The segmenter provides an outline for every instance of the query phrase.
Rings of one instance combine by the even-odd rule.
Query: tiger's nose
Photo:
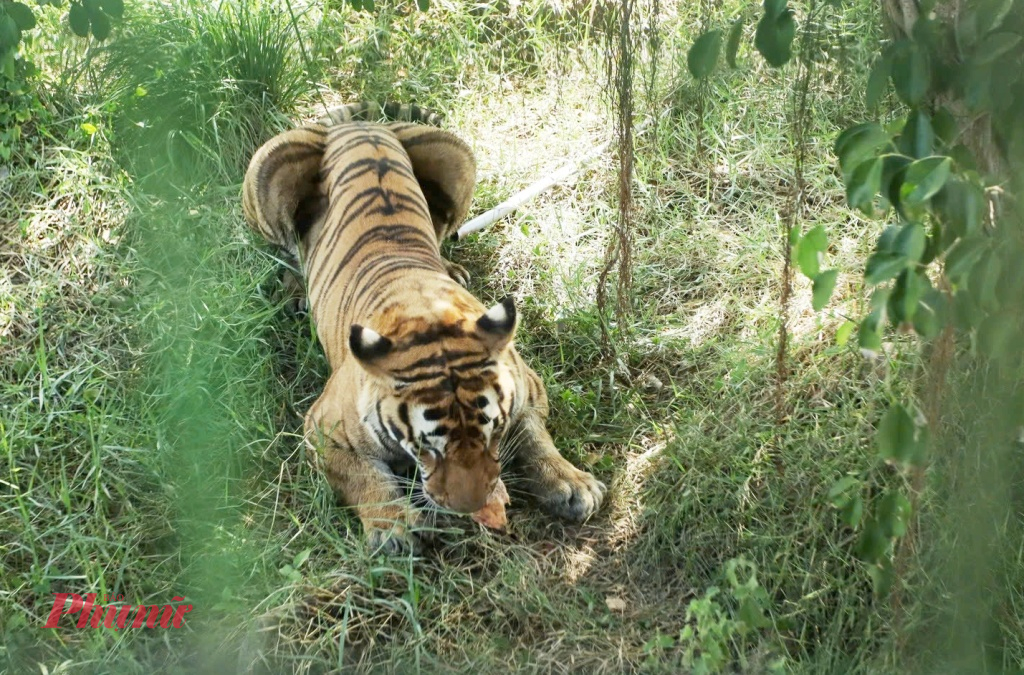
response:
[[[467,495],[461,494],[449,497],[447,507],[455,512],[470,514],[480,510],[486,504],[486,494],[482,495]]]
[[[490,488],[494,481],[489,475],[479,475],[482,473],[486,474],[490,472],[468,471],[460,467],[452,467],[446,477],[444,491],[445,499],[441,502],[443,506],[457,512],[466,513],[474,513],[483,507],[490,492]]]

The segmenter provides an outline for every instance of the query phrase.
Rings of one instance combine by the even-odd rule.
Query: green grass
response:
[[[637,140],[634,317],[613,327],[611,353],[603,345],[594,289],[615,213],[615,161],[610,154],[488,231],[444,248],[473,272],[472,290],[485,300],[511,294],[522,311],[518,345],[545,381],[552,404],[551,430],[564,455],[610,484],[609,504],[582,527],[553,522],[525,503],[512,504],[508,535],[492,535],[463,520],[447,523],[438,550],[420,559],[369,557],[357,523],[305,461],[300,422],[329,372],[309,324],[282,311],[274,257],[244,229],[238,183],[249,152],[290,117],[312,118],[323,105],[374,95],[435,105],[477,152],[480,181],[473,210],[479,213],[610,136],[611,117],[601,93],[599,55],[579,41],[589,9],[570,6],[559,21],[540,2],[520,5],[514,18],[497,9],[438,4],[427,14],[395,5],[367,13],[295,5],[309,61],[297,49],[284,5],[258,4],[248,25],[228,7],[133,4],[123,35],[99,56],[75,93],[61,91],[58,65],[81,58],[81,46],[59,38],[40,43],[45,99],[59,113],[27,135],[0,219],[19,226],[0,230],[0,559],[0,659],[11,659],[13,672],[69,670],[320,672],[335,669],[410,671],[681,672],[720,653],[732,672],[905,672],[923,666],[947,607],[939,599],[957,576],[933,574],[956,561],[949,547],[925,548],[910,558],[902,614],[872,596],[870,579],[853,555],[856,538],[828,504],[827,491],[844,474],[862,475],[871,491],[903,479],[872,460],[876,419],[920,363],[911,341],[896,338],[885,360],[871,363],[833,339],[838,326],[865,306],[859,270],[879,227],[847,209],[829,148],[838,128],[864,114],[856,92],[875,47],[873,12],[850,8],[834,24],[849,39],[835,60],[824,61],[812,111],[802,227],[825,226],[833,243],[827,264],[842,269],[835,297],[823,313],[811,311],[809,282],[797,275],[790,313],[790,377],[783,390],[785,419],[778,421],[774,376],[782,238],[778,217],[787,210],[792,157],[785,116],[790,104],[784,77],[742,53],[743,68],[715,76],[700,127],[687,75],[677,68],[698,26],[698,9],[666,5],[661,75],[646,115],[670,112]],[[41,628],[56,592],[106,592],[161,605],[179,594],[195,605],[186,631],[125,632]],[[994,639],[1005,645],[1005,664],[1024,662],[1018,549],[998,572],[1016,592],[1003,602]],[[940,545],[957,507],[939,469],[920,527]],[[757,571],[754,588],[732,586],[725,572],[740,559]],[[737,623],[749,597],[768,619],[752,631]],[[167,171],[169,136],[188,140]],[[1007,522],[1004,536],[1019,541],[1020,523]]]

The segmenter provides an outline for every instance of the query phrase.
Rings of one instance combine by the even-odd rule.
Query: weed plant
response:
[[[274,3],[222,3],[176,2],[168,3],[137,3],[126,17],[123,31],[104,51],[102,75],[104,95],[115,112],[117,151],[140,177],[152,171],[170,169],[173,176],[189,181],[198,170],[216,177],[223,185],[239,181],[253,151],[274,131],[279,130],[318,77],[303,60],[291,14]]]

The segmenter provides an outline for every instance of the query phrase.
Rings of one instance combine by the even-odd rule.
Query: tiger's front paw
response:
[[[607,490],[606,486],[589,473],[569,465],[559,472],[561,475],[540,488],[535,493],[543,508],[552,515],[571,522],[582,522],[588,519],[600,509]]]
[[[423,542],[420,536],[405,525],[396,525],[392,527],[371,527],[366,530],[367,544],[369,550],[372,555],[382,554],[386,556],[419,555],[423,549]]]
[[[417,510],[403,506],[390,505],[383,509],[369,513],[363,512],[361,519],[369,550],[372,555],[383,554],[388,556],[413,554],[418,556],[423,550],[425,545],[433,540],[432,531],[421,528],[421,515]]]

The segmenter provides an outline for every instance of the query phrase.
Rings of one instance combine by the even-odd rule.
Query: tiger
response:
[[[304,433],[312,458],[341,502],[357,514],[369,549],[387,554],[419,553],[430,537],[424,530],[426,508],[467,514],[479,511],[495,488],[504,465],[518,477],[513,486],[532,497],[548,514],[572,522],[584,522],[599,510],[607,493],[605,484],[568,461],[558,451],[546,426],[550,406],[542,380],[517,351],[514,340],[519,318],[514,301],[507,296],[489,308],[468,291],[459,269],[441,257],[440,245],[467,215],[476,179],[476,162],[470,147],[454,134],[425,122],[438,122],[435,114],[415,106],[400,109],[355,104],[334,109],[316,122],[299,125],[270,139],[254,153],[245,175],[242,195],[244,218],[255,233],[299,258],[312,323],[331,370],[321,394],[305,414]],[[417,472],[425,509],[404,497],[402,476]],[[407,115],[406,121],[366,121],[368,111]]]

